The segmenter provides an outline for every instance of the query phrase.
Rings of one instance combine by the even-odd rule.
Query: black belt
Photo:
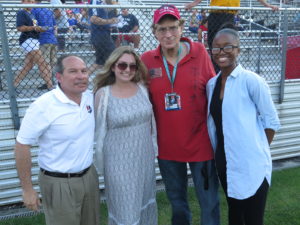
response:
[[[54,177],[64,178],[77,177],[82,177],[85,173],[86,175],[87,171],[91,168],[89,167],[77,173],[66,173],[54,172],[48,171],[44,169],[40,168],[41,172],[46,175]]]

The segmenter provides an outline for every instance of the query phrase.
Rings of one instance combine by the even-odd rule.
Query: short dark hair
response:
[[[68,54],[60,56],[57,60],[57,62],[55,66],[55,70],[53,70],[57,73],[61,73],[62,74],[65,68],[64,69],[63,60],[65,59],[72,56],[80,58],[81,57],[76,56],[78,55],[71,54]]]
[[[215,37],[221,34],[228,34],[234,37],[238,42],[239,44],[240,40],[239,36],[238,31],[235,25],[231,23],[226,23],[222,25],[220,29],[216,34]]]
[[[221,26],[219,30],[226,29],[226,28],[231,29],[237,31],[238,31],[237,27],[231,22],[227,22],[225,23]]]

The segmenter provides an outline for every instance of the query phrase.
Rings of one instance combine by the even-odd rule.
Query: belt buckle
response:
[[[68,173],[68,178],[73,177],[81,177],[82,176],[88,171],[89,167],[79,172],[75,173]]]

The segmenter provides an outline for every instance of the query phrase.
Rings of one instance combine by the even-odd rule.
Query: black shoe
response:
[[[42,85],[37,88],[37,89],[41,90],[48,89],[47,85],[45,84]]]

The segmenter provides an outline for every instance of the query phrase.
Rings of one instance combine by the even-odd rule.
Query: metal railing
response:
[[[134,14],[139,20],[139,34],[141,38],[140,44],[137,50],[141,53],[155,48],[158,44],[152,33],[151,27],[153,11],[160,6],[132,5],[126,5],[122,6],[118,5],[94,6],[90,5],[51,5],[43,4],[39,5],[5,4],[0,5],[1,47],[0,58],[0,100],[9,100],[14,121],[15,128],[19,128],[19,120],[17,103],[19,99],[34,99],[48,90],[38,88],[45,84],[36,65],[16,87],[13,81],[22,68],[24,61],[26,55],[18,43],[19,33],[16,28],[16,13],[23,8],[29,7],[34,8],[48,8],[51,10],[58,8],[66,11],[69,19],[80,17],[69,11],[79,7],[85,12],[91,8],[105,8],[108,10],[115,10],[119,12],[121,8],[130,8],[130,13]],[[298,43],[293,43],[293,47],[299,46],[298,39],[289,39],[290,36],[296,36],[300,34],[300,25],[298,26],[296,19],[300,13],[300,8],[282,8],[278,11],[274,12],[267,8],[259,8],[241,7],[237,8],[224,8],[228,10],[238,10],[239,19],[237,21],[240,27],[241,49],[242,51],[238,61],[245,67],[258,73],[270,82],[280,82],[279,100],[281,103],[284,98],[283,93],[285,76],[288,65],[290,68],[290,62],[286,63],[286,57],[291,45],[290,41],[295,41]],[[63,40],[65,45],[57,51],[57,56],[68,53],[76,54],[84,58],[88,66],[91,66],[95,60],[93,47],[90,42],[90,33],[89,29],[81,29],[79,25],[80,21],[77,21],[77,25],[71,27],[67,24],[67,32],[55,34],[59,41]],[[197,41],[197,34],[192,33],[186,28],[190,25],[186,22],[183,36],[189,37]],[[183,7],[179,7],[182,16],[187,22],[192,13],[183,9]],[[207,10],[207,15],[211,9],[225,9],[218,7],[197,7],[198,10],[202,9]],[[113,32],[111,38],[118,37],[117,33]],[[91,80],[96,75],[92,74]],[[45,54],[43,57],[48,58]]]

